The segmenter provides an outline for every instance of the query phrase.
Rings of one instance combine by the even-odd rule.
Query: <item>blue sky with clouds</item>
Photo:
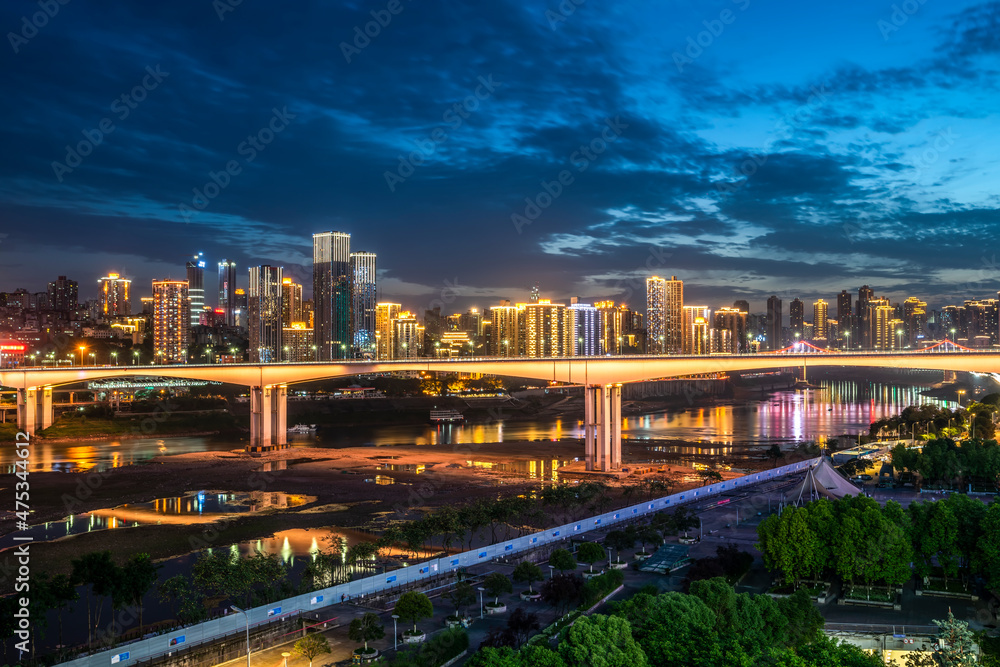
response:
[[[746,297],[758,311],[769,294],[813,300],[867,283],[890,297],[925,296],[933,305],[996,294],[1000,278],[994,255],[1000,235],[997,192],[1000,4],[940,1],[811,3],[750,0],[451,2],[262,3],[226,0],[150,4],[52,0],[48,18],[34,1],[0,5],[3,121],[0,125],[0,289],[40,290],[59,273],[78,279],[84,296],[94,296],[98,276],[115,269],[132,277],[142,295],[153,278],[182,276],[186,257],[203,250],[208,260],[279,264],[308,286],[311,280],[311,233],[332,229],[352,232],[354,249],[378,252],[382,297],[419,309],[440,298],[455,308],[523,298],[536,281],[545,296],[624,299],[642,305],[641,282],[651,273],[682,276],[689,301],[721,306]],[[88,155],[67,156],[67,145]]]

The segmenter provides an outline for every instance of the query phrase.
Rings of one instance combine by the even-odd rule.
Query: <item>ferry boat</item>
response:
[[[441,409],[439,410],[430,410],[429,422],[434,423],[445,423],[460,422],[464,421],[464,415],[455,409]]]
[[[316,424],[307,425],[303,424],[298,424],[294,426],[287,429],[288,434],[301,434],[306,435],[315,433],[317,428]]]

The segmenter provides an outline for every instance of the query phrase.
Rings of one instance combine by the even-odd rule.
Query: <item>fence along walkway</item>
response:
[[[674,494],[488,546],[428,561],[389,572],[371,576],[248,610],[250,627],[262,625],[278,617],[318,610],[328,606],[341,603],[342,599],[363,597],[495,559],[604,528],[610,525],[670,508],[801,472],[816,466],[822,459],[816,458]],[[226,616],[61,663],[73,667],[107,667],[113,664],[123,667],[245,631],[246,620],[242,614],[234,613]]]

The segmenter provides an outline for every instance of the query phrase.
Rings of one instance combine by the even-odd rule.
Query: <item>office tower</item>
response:
[[[491,347],[490,352],[491,356],[510,357],[519,356],[521,347],[521,331],[520,320],[523,315],[522,309],[511,305],[509,301],[502,301],[500,305],[490,307],[491,335]]]
[[[942,310],[941,326],[944,336],[953,341],[957,341],[961,339],[968,340],[968,323],[966,315],[966,310],[964,306],[945,306]]]
[[[964,302],[965,316],[967,327],[969,345],[973,347],[988,347],[997,343],[998,337],[998,301],[994,299],[984,299],[980,300],[968,300]]]
[[[838,323],[839,337],[842,341],[843,346],[847,348],[851,348],[851,339],[855,336],[854,325],[855,318],[852,305],[853,295],[846,290],[842,290],[837,299],[837,319]],[[860,340],[855,340],[854,345],[860,344]]]
[[[747,330],[747,312],[736,307],[732,308],[720,308],[714,313],[713,326],[715,333],[715,340],[714,351],[736,354],[750,352]]]
[[[571,324],[567,315],[567,310],[565,304],[555,304],[547,299],[539,299],[538,303],[529,303],[524,306],[525,356],[533,358],[542,358],[567,356],[570,351]]]
[[[574,297],[568,309],[570,324],[571,355],[576,356],[592,356],[601,354],[601,318],[598,309],[593,305],[581,303]]]
[[[903,324],[906,335],[907,344],[914,347],[920,345],[921,341],[926,337],[927,329],[927,303],[915,297],[909,297],[902,303],[903,311]]]
[[[789,309],[789,317],[790,333],[792,337],[792,342],[796,342],[804,338],[804,304],[799,298],[795,298],[790,302]]]
[[[319,359],[326,361],[349,357],[351,292],[350,285],[350,234],[331,231],[313,235],[313,287],[315,343],[318,347]]]
[[[735,300],[733,306],[733,308],[745,313],[749,314],[750,308],[749,302],[746,300]]]
[[[235,293],[237,282],[237,268],[235,262],[224,259],[218,263],[218,307],[224,311],[225,323],[228,326],[235,326],[235,312],[236,308]]]
[[[684,335],[683,330],[683,282],[673,276],[668,281],[655,276],[647,279],[647,310],[646,314],[647,330],[647,350],[660,354],[678,354],[683,346]]]
[[[467,332],[474,341],[478,343],[482,335],[482,313],[476,308],[471,308],[465,313],[460,315],[458,324],[459,330]]]
[[[287,327],[294,323],[307,321],[303,315],[302,298],[302,285],[294,282],[291,278],[283,277],[281,286],[282,290],[282,318],[283,326]]]
[[[420,326],[414,314],[408,311],[399,314],[394,321],[396,346],[395,359],[409,359],[421,356],[424,346],[423,338],[424,327]]]
[[[866,347],[878,350],[890,350],[894,345],[893,339],[895,334],[891,322],[895,319],[895,310],[891,305],[888,299],[882,298],[868,297],[866,301],[867,307],[864,321],[868,323],[866,329],[862,333],[863,340],[868,341]]]
[[[153,326],[153,348],[154,362],[159,364],[178,363],[186,363],[190,331],[190,303],[188,283],[184,281],[170,280],[157,280],[152,282],[153,298],[152,314]]]
[[[248,325],[247,316],[248,318],[248,299],[246,290],[237,287],[234,291],[234,300],[233,325],[237,327],[246,328]]]
[[[119,317],[131,316],[130,295],[130,279],[123,278],[117,273],[109,273],[109,275],[99,279],[100,296],[99,300],[101,317],[106,320],[110,320]]]
[[[870,336],[872,330],[871,325],[868,319],[870,312],[868,306],[869,301],[874,298],[874,291],[867,285],[863,285],[858,291],[858,299],[855,305],[855,312],[854,327],[857,333],[852,335],[855,343],[868,350],[874,346]]]
[[[384,302],[376,304],[376,360],[390,360],[395,358],[396,349],[395,322],[401,311],[401,304]]]
[[[204,269],[206,264],[203,258],[203,253],[199,252],[190,260],[186,263],[187,280],[189,287],[188,291],[191,304],[191,308],[190,317],[192,326],[198,325],[200,316],[205,306],[204,275]]]
[[[48,284],[49,305],[51,309],[68,312],[75,310],[78,306],[78,281],[68,280],[66,276],[59,276],[57,280]]]
[[[828,309],[828,305],[825,300],[820,299],[813,303],[813,339],[824,342],[829,340]]]
[[[351,299],[351,318],[352,358],[374,358],[376,343],[375,342],[377,291],[376,253],[359,251],[350,253]]]
[[[783,346],[783,318],[782,301],[777,296],[773,295],[767,300],[766,349],[771,350],[780,350]]]
[[[682,349],[682,354],[708,354],[711,345],[708,335],[708,330],[710,326],[711,312],[708,306],[683,306],[682,313],[683,330]]]
[[[281,359],[283,325],[281,317],[282,311],[282,268],[265,265],[249,268],[248,304],[249,350],[251,362],[258,363],[276,362]]]
[[[628,312],[627,306],[618,307],[614,301],[602,301],[594,304],[599,316],[600,340],[599,354],[619,355],[623,353],[625,329],[626,324],[624,314]]]
[[[282,357],[285,362],[300,362],[315,361],[314,333],[307,323],[302,321],[295,321],[282,328]]]

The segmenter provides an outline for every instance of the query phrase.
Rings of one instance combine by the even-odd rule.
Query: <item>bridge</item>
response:
[[[0,386],[17,388],[18,427],[30,435],[53,424],[52,387],[104,379],[154,377],[220,382],[248,387],[251,400],[251,446],[286,445],[287,390],[290,385],[354,375],[410,371],[489,374],[584,386],[585,392],[585,458],[587,470],[608,471],[621,466],[621,388],[622,384],[708,373],[745,371],[781,367],[833,366],[941,370],[1000,374],[1000,352],[972,350],[951,344],[910,351],[888,352],[834,352],[800,343],[776,352],[738,355],[565,357],[541,359],[468,357],[387,361],[347,361],[294,363],[119,366],[44,368],[29,367],[0,371]]]

